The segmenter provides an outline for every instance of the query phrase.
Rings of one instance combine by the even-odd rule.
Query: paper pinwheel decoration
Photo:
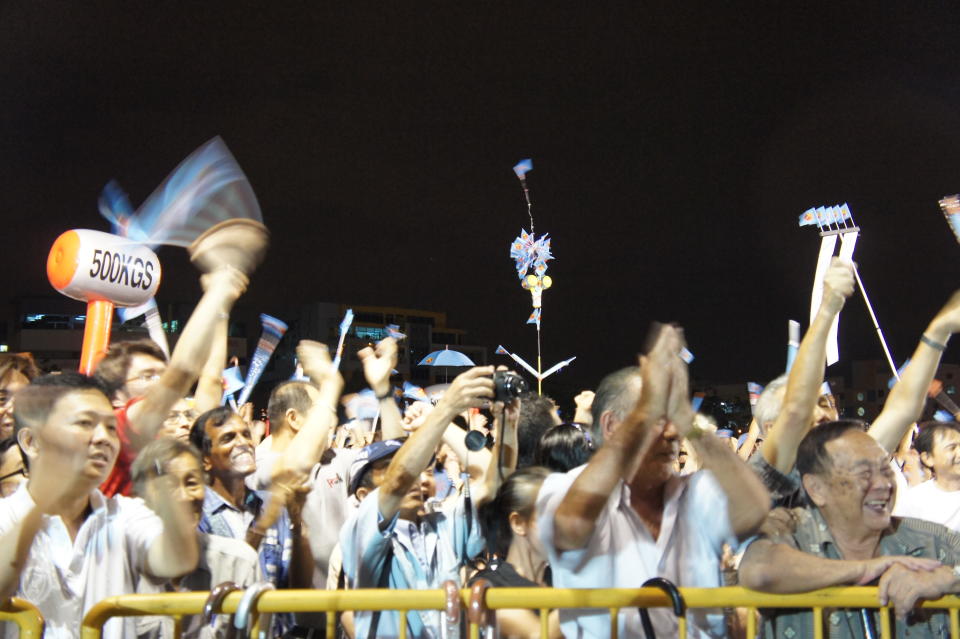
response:
[[[550,238],[546,234],[539,239],[533,234],[521,229],[521,234],[511,243],[510,256],[515,262],[515,267],[523,288],[530,291],[532,296],[532,306],[538,310],[542,304],[542,292],[552,286],[552,277],[545,275],[548,267],[547,262],[553,258],[550,249]]]

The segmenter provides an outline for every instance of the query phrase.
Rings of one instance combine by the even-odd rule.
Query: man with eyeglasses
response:
[[[876,584],[879,588],[879,604],[892,606],[896,615],[892,636],[926,638],[949,636],[951,619],[945,611],[915,610],[918,602],[960,592],[960,536],[938,523],[892,516],[896,484],[889,453],[866,431],[866,424],[852,420],[833,421],[810,430],[799,444],[796,465],[810,505],[788,511],[793,529],[770,530],[749,544],[739,568],[740,584],[752,589],[780,594],[804,592],[832,586]],[[823,634],[842,639],[875,636],[882,625],[876,611],[840,608],[822,616]],[[764,611],[764,636],[788,639],[815,636],[815,618],[810,610],[772,609]]]
[[[138,451],[162,432],[178,432],[178,422],[193,415],[180,407],[180,417],[172,422],[171,410],[177,407],[206,366],[216,357],[216,381],[218,386],[223,363],[226,358],[225,349],[215,349],[214,344],[225,344],[227,318],[234,303],[247,286],[247,277],[233,267],[222,267],[202,277],[201,281],[205,291],[179,338],[168,364],[161,349],[149,339],[113,343],[96,369],[95,376],[109,391],[115,408],[121,449],[114,467],[101,489],[106,496],[118,494],[130,496],[131,491],[130,466]]]
[[[185,442],[189,442],[190,429],[198,414],[195,408],[195,400],[191,397],[187,397],[178,401],[169,412],[158,434],[158,437],[171,437]]]

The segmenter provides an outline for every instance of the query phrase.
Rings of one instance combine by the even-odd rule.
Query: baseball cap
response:
[[[349,494],[355,494],[364,473],[372,464],[379,460],[392,455],[402,446],[403,440],[396,439],[375,442],[363,448],[352,463],[349,470]]]

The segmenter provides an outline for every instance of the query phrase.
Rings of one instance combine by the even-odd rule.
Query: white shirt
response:
[[[931,479],[908,489],[897,501],[894,515],[901,517],[912,517],[926,520],[941,524],[956,532],[960,532],[960,491],[945,491],[936,484],[935,480]]]
[[[354,497],[348,495],[350,466],[362,450],[359,449],[333,449],[334,457],[328,463],[315,465],[311,472],[311,488],[306,498],[302,511],[302,519],[308,533],[308,539],[315,565],[313,577],[313,588],[324,589],[327,584],[330,557],[339,540],[340,530],[349,517],[354,513],[359,503]],[[281,453],[273,451],[268,437],[256,448],[256,472],[247,477],[247,486],[255,490],[265,490],[269,488],[272,470]]]
[[[339,542],[340,532],[347,520],[356,510],[359,504],[355,497],[348,495],[349,479],[349,469],[360,452],[360,449],[335,449],[336,456],[327,464],[318,464],[313,468],[311,489],[306,498],[302,512],[302,518],[307,527],[308,539],[315,564],[315,570],[313,584],[314,588],[324,588],[327,583],[331,554]]]
[[[553,542],[555,512],[575,479],[586,466],[582,466],[564,474],[554,473],[545,480],[538,497],[538,529],[552,569],[553,586],[557,588],[636,588],[652,577],[664,577],[679,587],[717,587],[722,585],[720,559],[724,542],[737,546],[729,520],[726,496],[709,471],[701,470],[687,476],[671,478],[665,486],[664,509],[659,537],[655,540],[630,504],[630,488],[623,482],[615,489],[599,517],[593,534],[583,549],[558,553]],[[559,612],[564,637],[590,638],[610,636],[609,612],[604,609],[563,610]],[[722,613],[718,610],[692,609],[687,614],[690,637],[724,637],[725,633]],[[678,628],[672,610],[652,607],[649,615],[658,637],[677,636]],[[633,608],[620,611],[618,618],[619,637],[643,637],[638,610]]]
[[[145,566],[150,545],[163,529],[162,522],[141,500],[119,496],[107,498],[97,489],[90,496],[91,513],[80,527],[75,540],[71,541],[66,527],[59,516],[43,516],[43,522],[33,542],[15,595],[31,602],[39,608],[45,619],[45,639],[79,637],[81,621],[88,610],[96,603],[111,596],[133,593]],[[5,534],[35,506],[25,483],[15,494],[0,501],[0,535]],[[105,623],[103,637],[107,639],[118,639],[135,636],[135,618],[115,618]]]

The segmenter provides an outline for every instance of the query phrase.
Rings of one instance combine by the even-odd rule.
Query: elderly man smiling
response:
[[[740,567],[740,582],[746,587],[777,593],[802,592],[830,586],[879,583],[881,604],[891,603],[897,613],[896,636],[934,637],[949,636],[949,617],[944,613],[914,610],[918,601],[959,592],[960,535],[932,522],[891,516],[896,489],[889,454],[864,430],[865,424],[855,421],[833,421],[806,434],[798,450],[797,468],[812,506],[790,510],[796,530],[759,538],[748,547]],[[880,628],[876,614],[853,610],[837,610],[824,618],[831,637],[870,637],[869,627]],[[768,611],[765,622],[769,636],[790,638],[813,636],[813,618],[810,612],[792,610]]]

